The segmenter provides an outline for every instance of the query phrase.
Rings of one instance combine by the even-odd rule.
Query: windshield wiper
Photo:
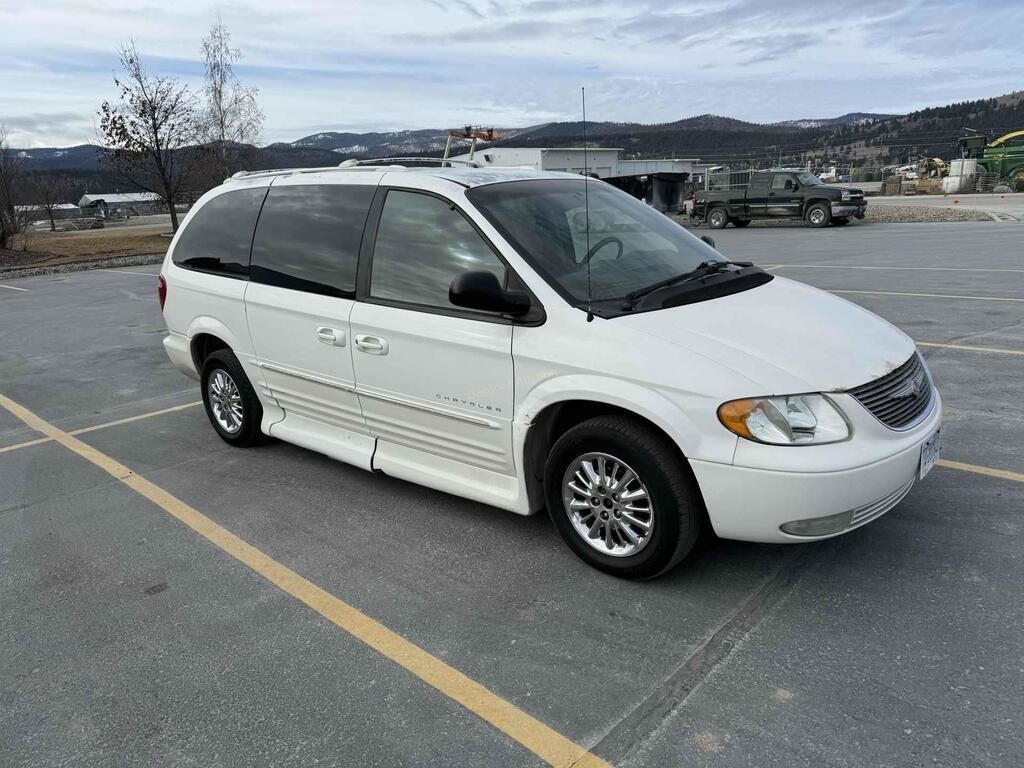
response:
[[[690,271],[662,280],[640,289],[634,291],[624,296],[623,309],[631,309],[635,307],[640,299],[662,288],[675,284],[683,283],[702,278],[725,270],[727,266],[747,267],[752,266],[752,262],[740,262],[711,260],[702,262]]]

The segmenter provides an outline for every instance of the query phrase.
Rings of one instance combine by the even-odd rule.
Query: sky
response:
[[[96,141],[96,110],[103,99],[114,99],[118,44],[133,38],[148,69],[201,89],[200,41],[219,13],[244,57],[235,72],[244,83],[257,88],[265,119],[262,142],[293,141],[315,132],[441,128],[467,124],[513,127],[580,118],[579,87],[587,87],[588,119],[651,123],[710,113],[759,122],[836,116],[853,111],[895,113],[1007,93],[1024,87],[1024,68],[1019,51],[1024,8],[1022,0],[852,0],[847,4],[817,0],[581,0],[331,0],[246,0],[217,4],[193,0],[88,2],[0,0],[0,117],[13,147],[65,146]]]

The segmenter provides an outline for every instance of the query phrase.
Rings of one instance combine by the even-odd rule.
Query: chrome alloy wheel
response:
[[[809,214],[809,219],[812,224],[816,225],[820,225],[824,223],[826,216],[826,214],[824,210],[820,208],[813,208]]]
[[[595,452],[582,455],[570,462],[563,478],[562,495],[564,508],[572,526],[584,541],[599,552],[616,557],[626,557],[638,553],[649,543],[654,525],[654,509],[648,490],[635,471],[620,459],[605,453]]]
[[[243,422],[243,408],[240,393],[234,381],[226,371],[218,368],[209,377],[207,387],[210,405],[215,419],[220,427],[230,434],[235,434],[241,429]]]

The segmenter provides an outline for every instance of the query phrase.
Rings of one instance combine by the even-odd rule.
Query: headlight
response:
[[[852,196],[850,192],[847,190],[842,190],[841,193],[841,199],[845,201],[846,201],[850,200]]]
[[[798,445],[834,443],[847,439],[850,434],[849,427],[842,413],[826,396],[819,394],[797,395],[743,399],[727,402],[718,408],[719,419],[727,429],[740,436],[758,442],[777,445]]]

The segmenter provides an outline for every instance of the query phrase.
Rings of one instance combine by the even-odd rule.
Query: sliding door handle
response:
[[[328,327],[318,327],[316,330],[316,336],[319,341],[327,345],[344,347],[346,343],[346,335],[345,331],[340,330]]]
[[[388,354],[389,350],[389,346],[388,341],[379,337],[365,334],[357,334],[355,337],[355,346],[360,350],[369,354],[382,355]]]

